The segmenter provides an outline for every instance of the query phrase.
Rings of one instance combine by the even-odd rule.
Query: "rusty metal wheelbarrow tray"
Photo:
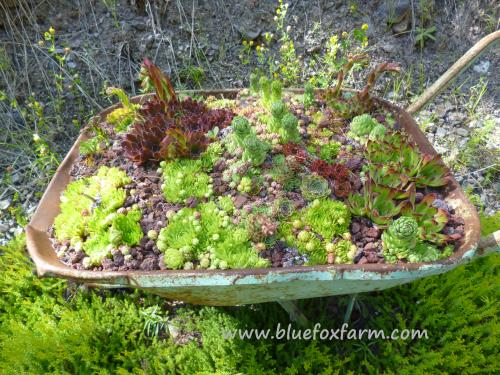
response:
[[[59,212],[59,199],[70,179],[69,172],[79,153],[79,142],[85,139],[84,135],[80,135],[57,171],[43,196],[35,213],[26,229],[28,250],[35,263],[39,275],[46,277],[59,277],[76,280],[91,285],[112,288],[128,287],[141,289],[167,297],[197,304],[226,306],[275,301],[279,302],[295,320],[306,322],[304,318],[290,300],[347,294],[352,295],[344,320],[348,319],[356,293],[385,289],[410,282],[428,276],[441,274],[488,252],[499,250],[500,231],[480,241],[480,226],[478,214],[474,207],[468,200],[456,180],[452,179],[446,189],[446,201],[465,221],[464,236],[455,252],[448,258],[434,263],[325,265],[304,267],[232,270],[202,270],[126,271],[122,272],[75,270],[59,261],[49,239],[47,232]],[[440,92],[479,55],[500,39],[500,31],[496,31],[480,40],[413,103],[406,111],[378,98],[379,104],[385,106],[393,112],[398,122],[411,136],[422,152],[432,155],[437,154],[410,114],[417,112]],[[213,95],[230,98],[235,96],[239,90],[197,91],[191,93],[199,95]],[[94,118],[97,122],[118,106],[112,106]],[[137,102],[143,100],[145,96],[133,98]]]
[[[47,231],[59,212],[59,199],[70,179],[69,172],[79,153],[79,144],[86,136],[80,135],[54,176],[41,200],[35,213],[26,229],[28,249],[40,276],[68,278],[91,285],[106,287],[129,287],[142,289],[162,296],[197,304],[216,305],[235,305],[275,301],[282,301],[316,297],[358,293],[389,288],[421,278],[446,272],[480,254],[477,249],[480,235],[479,217],[473,205],[468,201],[458,183],[453,178],[446,189],[445,200],[465,221],[464,236],[457,250],[449,258],[433,263],[387,264],[366,264],[324,265],[304,267],[228,270],[179,270],[139,271],[103,271],[75,270],[59,261],[48,236]],[[435,151],[409,113],[382,100],[377,101],[392,110],[398,122],[411,136],[422,152],[435,155]],[[235,96],[238,90],[226,90],[224,91],[195,91],[197,95],[214,95],[227,98]],[[95,117],[98,122],[118,106],[112,106]],[[144,100],[144,96],[133,98],[136,102]]]

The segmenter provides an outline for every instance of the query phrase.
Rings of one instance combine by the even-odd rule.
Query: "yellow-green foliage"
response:
[[[430,277],[388,290],[359,294],[351,321],[361,322],[359,329],[377,329],[389,333],[394,329],[426,329],[427,339],[389,340],[381,338],[354,340],[287,340],[225,339],[221,333],[252,327],[271,330],[272,335],[278,322],[282,326],[288,317],[279,305],[274,303],[258,304],[250,308],[182,307],[169,314],[168,320],[184,332],[200,338],[201,344],[195,339],[179,346],[171,338],[149,338],[144,328],[153,321],[146,312],[152,307],[166,304],[162,298],[141,292],[93,290],[72,287],[64,280],[37,277],[32,271],[34,266],[26,254],[24,237],[20,237],[6,246],[0,246],[0,374],[85,374],[89,373],[118,374],[124,373],[151,374],[177,373],[188,374],[218,373],[273,374],[279,370],[285,374],[350,373],[441,374],[498,373],[498,312],[500,308],[498,284],[499,255],[492,255],[438,276]],[[348,296],[298,301],[299,307],[308,318],[321,324],[321,328],[341,327]],[[167,313],[164,309],[157,309],[163,318]],[[160,334],[168,335],[164,327]]]
[[[184,202],[187,198],[194,197],[198,198],[209,197],[212,193],[212,186],[210,182],[210,177],[202,171],[203,164],[200,160],[184,159],[181,159],[170,162],[163,162],[160,164],[163,170],[163,183],[161,187],[167,202],[178,203]],[[205,166],[208,165],[206,161]]]
[[[351,218],[350,212],[346,205],[340,201],[335,201],[327,199],[323,199],[312,203],[303,213],[304,222],[311,227],[313,231],[317,232],[319,234],[326,240],[331,240],[333,237],[338,236],[348,231]]]
[[[122,187],[130,182],[130,178],[122,171],[117,168],[109,168],[104,166],[99,169],[97,175],[75,181],[69,184],[61,197],[61,213],[54,219],[55,237],[59,240],[69,240],[73,246],[80,243],[85,253],[91,258],[92,264],[99,264],[105,256],[109,254],[109,245],[115,248],[122,244],[134,245],[139,242],[143,234],[139,224],[141,212],[137,210],[132,210],[125,214],[116,214],[117,209],[122,206],[126,198],[126,192]]]
[[[257,252],[252,248],[246,229],[234,226],[231,222],[227,213],[223,208],[219,209],[214,202],[207,202],[200,205],[195,209],[185,207],[171,217],[167,226],[160,231],[157,243],[158,248],[165,253],[165,261],[167,266],[178,269],[186,266],[187,262],[191,262],[198,259],[202,259],[206,253],[207,264],[202,268],[240,268],[265,267],[269,265],[267,260],[259,257]],[[221,205],[228,209],[228,202],[220,201]]]
[[[118,88],[110,87],[106,90],[108,95],[116,95],[120,100],[122,107],[116,109],[107,115],[106,121],[114,126],[117,132],[123,132],[127,130],[130,125],[134,122],[136,115],[137,110],[141,107],[137,104],[132,104],[123,89]]]
[[[109,214],[114,212],[118,208],[122,206],[126,197],[126,192],[121,187],[129,183],[130,180],[126,173],[116,168],[109,168],[104,166],[99,169],[97,175],[75,181],[69,184],[61,197],[61,202],[60,206],[61,212],[55,219],[54,225],[56,238],[60,240],[69,240],[74,244],[82,239],[85,235],[89,234],[89,225],[93,225],[97,217],[100,221]]]
[[[480,214],[481,230],[481,234],[484,236],[488,235],[498,230],[500,230],[500,211],[496,211],[494,215],[488,216],[482,213]]]
[[[357,247],[349,240],[341,239],[336,243],[334,247],[335,263],[340,264],[349,264],[353,263],[353,260],[356,253]]]
[[[223,148],[221,142],[213,142],[208,145],[206,150],[201,154],[200,158],[202,170],[207,171],[211,171],[215,163],[220,159],[223,152]]]
[[[138,244],[143,235],[139,222],[141,218],[141,212],[138,210],[132,210],[124,214],[113,213],[99,222],[97,218],[95,223],[96,231],[91,233],[87,240],[83,244],[83,249],[90,258],[92,264],[99,265],[106,256],[111,256],[110,247],[116,248],[123,244],[130,246]]]
[[[106,120],[109,123],[114,126],[117,132],[122,132],[127,130],[130,125],[134,122],[135,116],[135,110],[125,107],[121,107],[123,108],[118,108],[113,111],[107,115]]]

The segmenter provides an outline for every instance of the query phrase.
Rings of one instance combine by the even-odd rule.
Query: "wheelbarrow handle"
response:
[[[500,30],[498,30],[484,37],[480,40],[472,47],[458,60],[437,80],[421,94],[419,98],[405,110],[412,115],[416,114],[418,112],[441,92],[445,89],[450,82],[463,71],[492,44],[500,39]]]
[[[500,29],[484,37],[480,40],[472,47],[458,60],[437,80],[428,88],[423,92],[419,98],[405,110],[412,115],[417,113],[447,87],[448,84],[462,72],[479,56],[490,46],[500,39]],[[500,231],[496,231],[488,236],[481,239],[478,245],[478,254],[483,255],[492,252],[500,250]]]

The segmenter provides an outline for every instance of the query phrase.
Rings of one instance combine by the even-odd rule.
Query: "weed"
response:
[[[427,41],[435,41],[435,37],[434,34],[436,31],[436,26],[432,26],[427,28],[423,27],[417,27],[416,30],[415,43],[418,44],[420,49],[422,50]]]

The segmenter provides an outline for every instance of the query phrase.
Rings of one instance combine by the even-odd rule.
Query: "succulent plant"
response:
[[[281,101],[282,99],[282,94],[283,86],[281,82],[277,80],[273,80],[271,84],[271,100],[272,102]]]
[[[200,160],[179,159],[168,163],[163,162],[161,163],[163,182],[161,186],[166,200],[172,203],[180,203],[191,197],[201,198],[210,196],[212,192],[212,187],[209,176],[202,172],[202,165]]]
[[[277,229],[277,223],[273,221],[270,217],[262,214],[249,214],[246,221],[249,235],[252,240],[256,242],[260,242],[272,236],[276,233]]]
[[[308,109],[314,105],[315,101],[314,88],[312,84],[311,83],[307,83],[304,88],[303,100],[304,108]]]
[[[351,216],[348,207],[343,202],[330,200],[331,199],[321,199],[309,207],[308,207],[303,214],[305,223],[310,226],[313,231],[321,235],[324,240],[330,241],[335,236],[341,235],[348,230],[350,224]]]
[[[422,262],[433,262],[442,258],[445,254],[440,251],[437,247],[431,244],[422,241],[418,242],[414,249],[411,252],[408,257],[408,261],[413,263]]]
[[[436,207],[433,204],[436,199],[436,194],[426,194],[418,204],[415,204],[413,199],[409,199],[405,201],[400,212],[404,215],[413,217],[417,222],[420,228],[419,236],[423,240],[439,244],[443,244],[450,240],[448,236],[440,232],[444,229],[449,219],[448,213],[444,209]]]
[[[244,140],[243,146],[244,150],[243,155],[243,160],[247,161],[251,161],[254,166],[258,166],[264,162],[267,156],[267,153],[269,149],[268,145],[262,141],[254,135],[248,135]]]
[[[271,82],[267,77],[263,76],[261,76],[259,80],[259,82],[261,97],[263,106],[267,109],[270,109],[270,107],[272,103]]]
[[[341,239],[334,244],[333,249],[334,260],[336,264],[352,264],[356,253],[357,249],[356,245],[349,240]]]
[[[164,253],[164,263],[168,268],[175,269],[180,269],[184,268],[185,257],[184,255],[180,250],[172,248],[168,248]]]
[[[415,247],[418,239],[419,229],[417,221],[411,217],[403,216],[391,223],[387,230],[382,233],[383,254],[388,262],[394,262],[399,259],[407,259],[412,251]]]
[[[290,217],[295,211],[295,205],[290,199],[286,198],[280,198],[275,200],[273,207],[273,213],[278,217],[283,218]]]
[[[282,120],[286,113],[287,113],[287,109],[286,106],[282,100],[274,102],[271,105],[270,110],[272,117],[270,117],[269,122],[270,130],[275,133],[279,132],[282,128]]]
[[[368,137],[374,128],[375,128],[380,124],[368,114],[363,114],[353,118],[350,125],[350,134],[354,137],[360,139]]]
[[[301,185],[300,189],[302,195],[306,200],[311,201],[329,196],[331,192],[328,182],[326,179],[316,174],[311,174],[303,176]]]
[[[370,132],[368,138],[373,141],[382,140],[383,140],[387,131],[387,129],[384,125],[380,124],[377,124]]]
[[[376,188],[372,180],[368,179],[365,183],[363,195],[357,194],[350,194],[347,199],[348,205],[352,213],[357,216],[363,216],[367,217],[379,226],[385,226],[391,222],[393,218],[398,215],[401,211],[403,203],[395,204],[394,199],[398,192],[397,190],[383,187]]]
[[[251,73],[250,76],[250,89],[253,94],[257,94],[260,92],[259,75],[256,73]]]
[[[280,132],[282,141],[285,143],[294,142],[299,142],[301,139],[298,127],[298,120],[292,113],[288,113],[283,116],[282,121],[282,126]]]
[[[245,117],[241,116],[237,116],[233,118],[231,125],[233,129],[233,133],[237,142],[238,146],[242,147],[244,142],[244,139],[251,134],[251,127],[248,120]]]
[[[300,164],[301,163],[305,163],[309,156],[307,152],[302,146],[297,143],[290,142],[283,145],[283,154],[288,157],[289,156],[294,156]]]

